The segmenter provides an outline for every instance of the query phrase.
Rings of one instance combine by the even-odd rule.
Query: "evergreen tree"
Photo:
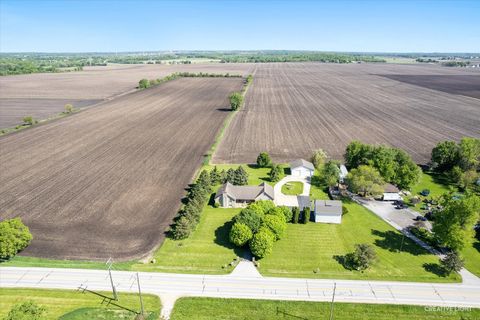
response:
[[[210,172],[210,176],[211,184],[214,185],[221,183],[221,174],[217,168],[217,166],[215,166],[213,170]]]
[[[269,177],[271,182],[276,182],[280,180],[281,173],[282,169],[281,169],[280,165],[272,164],[272,165],[271,169],[269,173]]]
[[[228,182],[232,184],[235,184],[236,172],[233,168],[229,168],[226,173],[225,178],[225,182]]]
[[[248,183],[248,174],[242,166],[239,166],[235,171],[234,185],[247,185]]]
[[[294,207],[292,210],[293,215],[292,219],[292,223],[297,224],[299,221],[300,211],[298,207]]]

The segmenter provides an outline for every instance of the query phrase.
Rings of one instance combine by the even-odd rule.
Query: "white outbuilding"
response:
[[[314,208],[315,222],[327,223],[340,224],[342,217],[342,202],[338,200],[315,200],[314,204]]]
[[[384,192],[382,198],[383,201],[398,201],[402,200],[402,198],[399,192],[401,191],[394,185],[388,183],[384,185]]]
[[[314,175],[314,171],[315,169],[312,163],[307,161],[303,159],[298,159],[296,160],[295,160],[290,163],[291,173],[292,176],[301,177],[311,177]]]
[[[341,164],[339,167],[340,171],[339,177],[339,181],[340,183],[344,183],[346,178],[348,174],[348,171],[345,165]]]

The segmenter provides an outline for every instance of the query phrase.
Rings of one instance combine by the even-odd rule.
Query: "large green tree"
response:
[[[32,237],[28,227],[24,225],[20,218],[14,218],[12,219],[8,219],[0,222],[0,259],[9,259],[13,257],[20,251],[26,248],[30,244]]]
[[[229,97],[230,105],[232,110],[235,111],[239,109],[242,106],[244,99],[243,95],[239,92],[233,92]]]
[[[237,246],[241,247],[245,245],[253,236],[253,232],[252,231],[246,224],[236,222],[232,227],[229,234],[229,238],[230,242]]]
[[[320,149],[318,149],[314,151],[311,158],[311,161],[316,169],[320,169],[325,162],[327,158],[327,154],[324,150]]]
[[[253,236],[249,243],[250,249],[253,255],[259,258],[263,258],[264,257],[272,252],[275,238],[274,234],[267,227],[263,227]]]
[[[269,172],[269,178],[271,182],[275,182],[279,181],[281,176],[282,170],[281,166],[276,164],[272,164],[271,169]]]
[[[384,181],[377,169],[373,167],[365,165],[360,165],[359,167],[351,170],[350,171],[347,176],[347,183],[352,192],[356,193],[360,193],[364,196],[370,195],[375,196],[379,195],[383,193],[383,189]]]
[[[445,196],[442,202],[443,209],[435,214],[435,218],[432,230],[435,236],[441,244],[446,246],[455,251],[460,251],[473,241],[474,233],[474,225],[479,220],[480,208],[480,197],[471,193],[469,193],[460,199],[450,195]]]
[[[321,177],[324,182],[327,186],[333,186],[337,184],[339,180],[340,175],[339,162],[334,160],[330,160],[324,165],[321,171]]]
[[[258,156],[256,162],[257,162],[257,166],[261,168],[269,167],[270,166],[272,162],[270,157],[268,153],[266,152],[261,152]]]
[[[235,174],[234,183],[236,185],[247,185],[248,183],[248,174],[245,169],[241,166],[240,166],[235,170]]]
[[[451,170],[458,162],[460,157],[459,153],[459,149],[457,145],[454,141],[442,141],[437,144],[432,150],[431,155],[431,159],[433,167],[438,171],[442,172]]]

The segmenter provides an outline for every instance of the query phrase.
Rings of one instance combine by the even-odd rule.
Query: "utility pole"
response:
[[[143,317],[144,313],[144,309],[142,297],[140,285],[139,279],[139,275],[138,272],[136,273],[138,288],[139,295],[141,310],[141,314]]]
[[[333,314],[334,302],[336,290],[336,283],[335,281],[334,286],[332,298],[330,312],[330,318],[328,319],[333,320]]]
[[[118,301],[118,298],[116,290],[114,285],[112,276],[111,271],[111,267],[112,269],[113,261],[110,257],[106,263],[108,267],[108,269],[111,285],[112,289],[113,297],[115,301]]]

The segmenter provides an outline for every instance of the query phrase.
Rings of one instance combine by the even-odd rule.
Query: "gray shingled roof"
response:
[[[314,170],[314,165],[310,162],[307,161],[303,159],[299,159],[292,161],[290,164],[291,169],[298,167],[302,167],[302,166],[312,170]]]
[[[315,214],[329,214],[342,215],[342,202],[338,200],[315,200]]]
[[[264,182],[258,186],[242,186],[232,185],[231,183],[227,182],[220,187],[217,192],[215,196],[216,198],[220,195],[225,193],[232,198],[236,200],[247,200],[252,201],[256,199],[260,194],[264,193],[274,200],[274,194],[273,187],[268,184]]]

